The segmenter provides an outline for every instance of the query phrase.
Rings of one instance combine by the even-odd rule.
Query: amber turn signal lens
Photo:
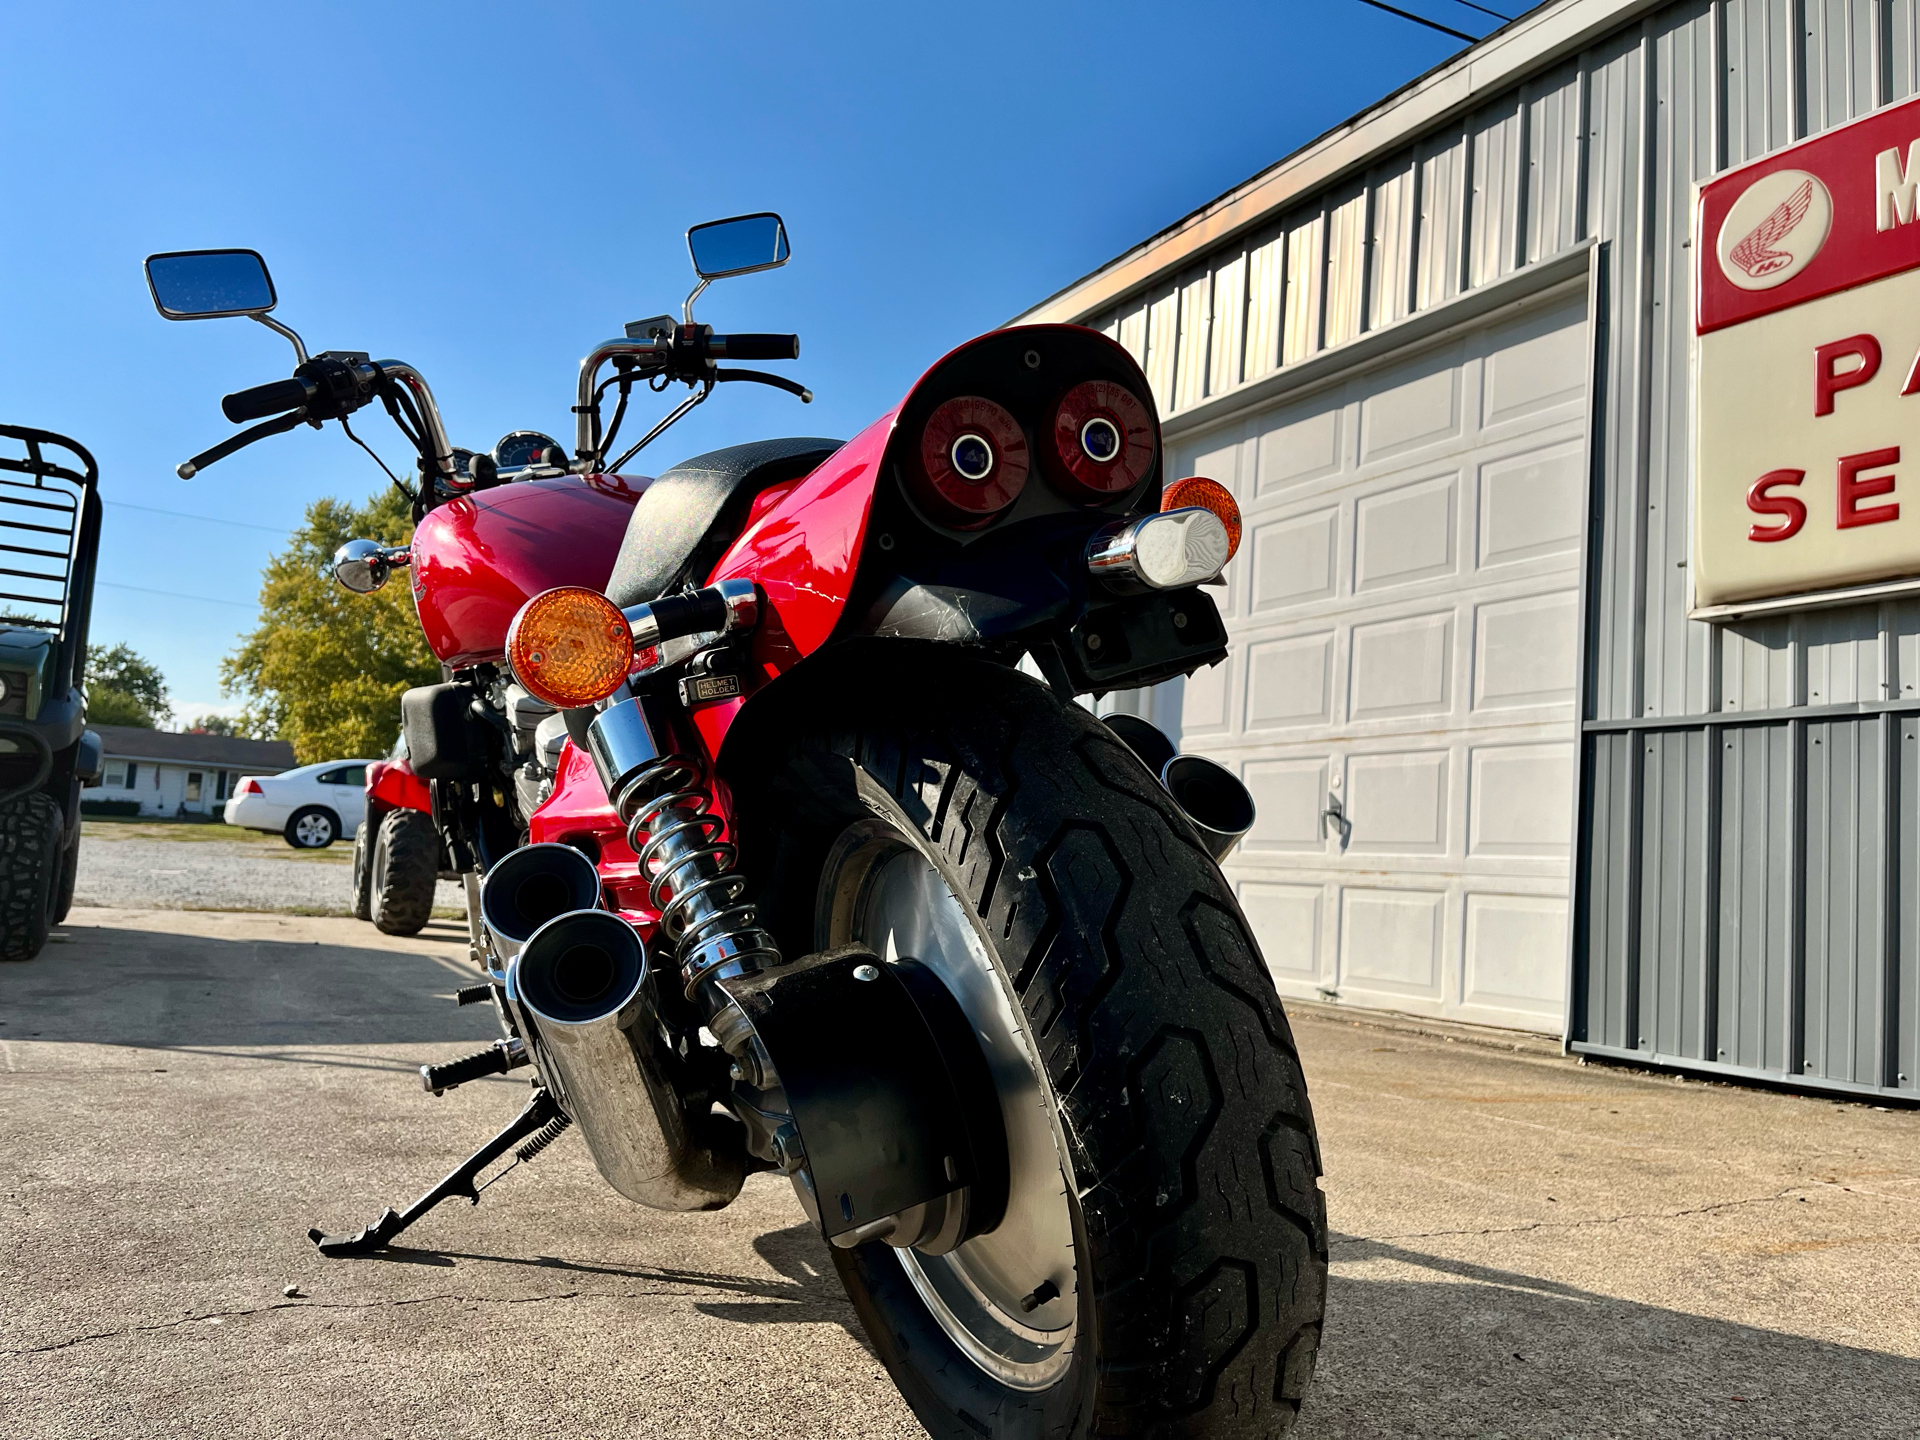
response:
[[[1161,506],[1162,512],[1195,507],[1210,511],[1221,521],[1226,530],[1229,543],[1228,560],[1237,552],[1242,533],[1242,522],[1239,507],[1227,488],[1214,480],[1200,477],[1189,477],[1176,480],[1164,488]]]
[[[613,693],[631,672],[635,652],[630,628],[622,612],[601,593],[581,587],[561,587],[538,594],[523,605],[510,626],[506,642],[507,660],[516,679],[540,700],[564,710],[591,705]]]

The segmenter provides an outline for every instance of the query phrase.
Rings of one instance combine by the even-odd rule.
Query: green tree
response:
[[[89,645],[86,664],[88,719],[97,723],[153,728],[170,715],[167,685],[159,669],[122,642],[111,647]]]
[[[229,737],[238,735],[242,732],[235,721],[227,717],[215,714],[206,714],[192,721],[188,726],[188,732]]]
[[[440,669],[421,632],[404,570],[390,585],[370,595],[355,595],[332,580],[331,559],[336,547],[353,537],[371,538],[390,545],[408,543],[412,528],[406,500],[390,488],[358,508],[330,497],[313,503],[288,549],[274,556],[265,568],[260,596],[261,623],[221,665],[223,687],[246,702],[239,729],[253,736],[277,736],[291,743],[299,763],[387,753],[399,725],[399,698],[407,688],[440,680]]]

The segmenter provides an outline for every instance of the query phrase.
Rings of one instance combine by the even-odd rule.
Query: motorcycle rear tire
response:
[[[35,792],[0,805],[0,960],[29,960],[38,955],[47,943],[54,897],[62,860],[62,822],[59,808],[50,797]]]
[[[370,869],[370,917],[377,930],[390,935],[412,935],[418,933],[431,917],[439,866],[439,838],[431,815],[410,809],[395,809],[383,817],[373,842]]]
[[[1056,1330],[1020,1331],[1025,1299],[936,1309],[951,1261],[873,1243],[831,1253],[846,1289],[880,1357],[923,1425],[936,1437],[1269,1436],[1291,1428],[1313,1371],[1324,1310],[1327,1246],[1318,1150],[1304,1079],[1281,1003],[1227,881],[1163,790],[1106,727],[1015,671],[953,660],[950,653],[910,676],[889,675],[892,705],[862,696],[859,709],[790,739],[763,785],[734,791],[765,798],[763,917],[790,953],[876,937],[850,922],[902,875],[963,917],[964,947],[1006,999],[1012,1045],[1025,1050],[1059,1165],[1050,1191],[1015,1193],[1000,1229],[953,1252],[958,1257],[1057,1205],[1070,1220],[1072,1291],[1027,1312],[1034,1324],[1072,1299]]]

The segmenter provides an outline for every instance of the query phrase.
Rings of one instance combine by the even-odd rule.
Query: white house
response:
[[[296,765],[293,749],[286,741],[265,741],[200,733],[181,734],[129,726],[95,725],[103,743],[104,762],[101,780],[83,791],[83,800],[137,800],[142,815],[173,817],[185,814],[217,815],[243,776],[276,774]]]

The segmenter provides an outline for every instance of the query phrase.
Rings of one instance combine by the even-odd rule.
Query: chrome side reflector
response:
[[[1232,549],[1227,529],[1218,516],[1204,508],[1192,507],[1157,513],[1105,527],[1094,535],[1087,552],[1088,571],[1096,578],[1121,591],[1165,590],[1197,585],[1216,578],[1225,568]]]

